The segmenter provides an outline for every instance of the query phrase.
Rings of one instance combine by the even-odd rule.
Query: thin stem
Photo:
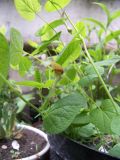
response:
[[[24,56],[28,55],[29,57],[33,58],[39,62],[41,63],[42,61],[38,58],[29,53],[25,51],[24,52]]]
[[[10,84],[8,80],[5,79],[2,75],[3,74],[0,74],[0,78],[6,83],[4,84],[7,84],[10,89],[15,93],[16,93],[17,96],[21,99],[27,104],[31,107],[38,112],[39,111],[37,107],[36,107],[31,103],[26,100],[14,87]]]
[[[98,107],[93,98],[90,97],[82,87],[79,87],[80,92],[84,95],[83,96],[87,97],[89,101],[90,100],[94,105],[95,103],[96,107]],[[79,77],[81,77],[81,76],[80,72],[77,72]],[[84,73],[82,73],[83,75],[84,77]]]
[[[38,14],[36,13],[37,16],[46,24],[56,33],[58,32],[47,22],[47,21]],[[61,38],[60,39],[60,40],[64,47],[64,44]]]
[[[36,57],[25,51],[24,52],[25,55],[24,56],[28,55],[30,57],[41,63],[43,62],[43,61]],[[51,68],[49,65],[46,67]]]
[[[54,7],[57,11],[59,15],[62,17],[62,13],[58,9],[56,6],[56,5],[61,8],[60,9],[62,10],[63,13],[64,13],[64,11],[63,8],[57,3],[50,0],[49,1]],[[66,22],[64,24],[67,30],[68,30],[68,27]],[[55,4],[57,4],[55,5]]]
[[[80,92],[84,95],[83,96],[87,97],[89,101],[90,100],[94,105],[95,103],[96,107],[98,107],[94,100],[88,95],[82,87],[79,87]]]
[[[39,112],[43,110],[47,109],[49,103],[51,98],[53,95],[55,91],[56,86],[59,80],[60,80],[60,76],[58,76],[55,81],[51,89],[50,90],[50,91],[43,104],[40,108],[39,106]]]
[[[47,22],[47,21],[38,14],[36,12],[36,14],[38,17],[39,18],[46,24],[56,33],[58,32]]]
[[[108,72],[107,79],[108,81],[110,76],[110,75],[115,65],[114,63],[110,68]]]

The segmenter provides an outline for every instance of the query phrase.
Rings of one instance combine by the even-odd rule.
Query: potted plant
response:
[[[10,42],[9,44],[5,37],[2,28],[0,35],[0,159],[8,160],[11,159],[32,160],[34,160],[40,158],[45,158],[47,152],[49,148],[49,143],[47,137],[47,135],[42,131],[30,126],[23,124],[19,124],[16,118],[19,110],[17,103],[17,99],[18,97],[22,99],[23,101],[27,102],[27,101],[22,95],[20,91],[15,87],[14,83],[10,81],[8,77],[9,69],[10,66],[14,67],[19,65],[17,56],[16,61],[13,61],[13,57],[16,52],[20,54],[19,49],[20,48],[15,48],[14,42],[16,39],[16,35],[15,37],[16,30],[12,29],[11,38]],[[34,106],[28,102],[29,106],[30,106],[34,108],[36,107]],[[27,63],[30,60],[25,59]],[[23,47],[22,40],[21,42],[21,46]]]
[[[94,19],[90,18],[85,19],[91,21],[95,24],[94,29],[98,35],[99,43],[88,49],[85,42],[85,39],[89,40],[89,37],[91,30],[89,23],[87,23],[87,30],[84,22],[73,23],[66,12],[62,8],[66,6],[71,0],[63,1],[49,0],[45,4],[45,9],[49,12],[55,11],[57,10],[61,18],[47,24],[38,30],[39,31],[35,34],[41,38],[41,42],[40,44],[30,41],[30,44],[36,49],[30,54],[24,51],[24,56],[27,56],[35,60],[44,66],[44,72],[39,70],[39,64],[33,64],[34,69],[35,81],[24,81],[15,83],[18,85],[29,86],[37,88],[40,92],[40,96],[42,97],[42,104],[38,110],[43,119],[43,126],[50,136],[49,137],[51,148],[63,159],[75,160],[93,159],[103,160],[102,159],[116,160],[120,158],[119,150],[120,146],[119,140],[120,130],[119,122],[120,120],[120,112],[119,85],[113,86],[111,82],[111,75],[120,72],[116,65],[120,61],[120,57],[118,54],[119,50],[110,52],[106,51],[106,44],[111,40],[117,40],[117,44],[119,44],[119,31],[110,31],[109,28],[110,23],[115,19],[119,17],[119,11],[115,11],[112,15],[105,5],[100,3],[95,3],[98,5],[104,10],[107,16],[107,23],[105,24]],[[28,20],[33,20],[36,14],[40,19],[41,18],[38,14],[40,7],[38,0],[32,1],[15,0],[16,7],[21,16]],[[60,38],[61,32],[56,32],[55,28],[63,24],[72,38],[72,39],[66,46]],[[56,55],[51,57],[41,56],[41,54],[46,53],[50,54],[48,48],[51,44]],[[41,94],[41,88],[49,88],[49,93],[47,97],[43,97]],[[67,22],[69,22],[73,29],[69,28]],[[17,39],[18,43],[16,45],[20,44],[19,38]],[[54,47],[53,42],[58,45]],[[96,28],[96,24],[100,28]]]

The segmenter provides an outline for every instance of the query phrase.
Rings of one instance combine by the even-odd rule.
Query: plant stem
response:
[[[62,17],[62,13],[60,12],[56,6],[56,5],[61,8],[61,9],[64,14],[64,11],[62,7],[57,3],[50,0],[48,0],[54,7],[57,11],[60,16],[61,17]],[[66,22],[64,22],[64,24],[67,30],[68,30],[68,27]]]
[[[96,67],[93,60],[92,59],[88,51],[83,37],[79,34],[79,38],[82,40],[83,44],[83,46],[85,50],[87,56],[95,71],[98,76],[98,77],[102,84],[109,98],[110,98],[113,105],[116,111],[117,112],[118,112],[116,108],[116,106],[112,97],[104,81],[99,73],[99,72]],[[73,27],[76,31],[76,33],[79,33],[77,29],[69,17],[65,11],[65,14],[67,18]]]
[[[5,79],[2,75],[3,74],[0,74],[0,78],[6,83],[4,84],[7,84],[10,89],[15,93],[16,93],[17,96],[21,99],[32,108],[38,112],[39,111],[37,107],[36,107],[31,103],[26,100],[19,92],[20,91],[18,91],[10,84],[8,80]]]
[[[55,81],[51,89],[50,90],[50,91],[44,102],[42,106],[39,107],[39,112],[43,110],[47,109],[49,103],[51,98],[53,95],[53,94],[55,91],[56,86],[60,78],[60,76],[58,76]]]
[[[37,16],[46,24],[56,33],[58,32],[47,22],[47,21],[38,14],[36,12],[36,16]],[[60,40],[63,46],[64,46],[64,44],[61,38],[60,39]]]

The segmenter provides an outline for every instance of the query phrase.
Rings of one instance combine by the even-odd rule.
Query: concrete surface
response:
[[[6,25],[9,32],[10,27],[14,27],[18,29],[22,34],[24,38],[25,42],[26,41],[29,39],[37,40],[34,34],[37,29],[44,24],[43,21],[41,21],[37,16],[36,19],[34,21],[30,22],[27,21],[20,17],[18,13],[17,13],[13,4],[13,0],[0,0],[0,25],[4,24],[5,25]],[[73,20],[75,22],[85,17],[92,17],[102,21],[105,21],[106,17],[104,13],[100,8],[95,5],[94,5],[91,3],[95,0],[72,0],[71,4],[69,6],[68,5],[66,9],[68,13]],[[105,3],[107,5],[111,12],[117,9],[120,9],[120,0],[97,0],[97,1]],[[47,21],[49,21],[53,20],[58,17],[58,14],[56,12],[47,14],[43,9],[41,13],[40,11],[40,16],[44,17]],[[115,24],[112,24],[111,28],[115,30],[120,28],[120,19],[118,19],[118,20],[113,23]],[[68,37],[67,38],[66,33],[64,33],[64,40],[67,41]],[[42,0],[41,0],[43,4],[46,1]]]

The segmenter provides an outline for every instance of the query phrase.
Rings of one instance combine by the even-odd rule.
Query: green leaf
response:
[[[91,49],[88,49],[89,52],[92,57],[96,60],[98,59],[97,56],[97,52],[96,54],[95,50]]]
[[[95,74],[90,74],[92,75],[88,75],[81,78],[79,82],[79,85],[83,87],[87,87],[91,85],[92,83],[93,85],[93,83],[97,78],[98,76]]]
[[[0,73],[3,77],[7,78],[8,73],[9,69],[10,56],[8,43],[5,37],[0,33]],[[0,90],[3,85],[4,84],[3,79],[0,78]]]
[[[18,107],[17,114],[21,113],[25,107],[26,105],[26,103],[22,100],[19,98],[17,98],[16,101]],[[25,100],[29,101],[33,99],[34,98],[32,94],[29,94],[25,95],[21,95],[23,96]]]
[[[120,17],[120,10],[118,10],[114,11],[111,15],[111,21],[112,21]]]
[[[90,115],[90,119],[91,123],[93,123],[98,129],[104,133],[112,133],[111,126],[112,119],[119,113],[120,114],[120,108],[116,103],[116,109],[114,108],[114,107],[110,99],[106,99],[108,100],[104,100],[101,105],[101,107],[99,107],[91,111]],[[117,109],[118,113],[116,113],[116,111]]]
[[[83,19],[91,22],[95,24],[104,30],[105,30],[105,27],[103,23],[92,18],[85,18]]]
[[[37,68],[36,70],[35,68],[34,76],[34,80],[37,82],[42,82],[42,75],[41,71]]]
[[[93,66],[91,64],[89,65],[85,68],[85,71],[88,76],[89,75],[96,75],[98,78],[98,76]],[[96,64],[96,68],[101,76],[102,75],[104,74],[104,68],[100,66],[98,66]],[[95,76],[93,76],[93,77],[94,77]]]
[[[65,73],[63,76],[64,77],[60,80],[60,84],[64,84],[63,85],[73,82],[76,76],[76,72],[77,73],[75,68],[73,67],[75,66],[70,66],[70,67]]]
[[[34,42],[36,41],[29,40],[27,41],[28,45],[29,45],[33,48],[37,48],[38,47],[38,43]]]
[[[111,58],[113,59],[109,59],[101,61],[95,63],[96,66],[110,66],[114,64],[115,64],[120,61],[120,56],[116,56],[116,57]]]
[[[2,118],[4,122],[4,125],[6,125],[8,121],[8,118],[7,118],[9,114],[8,109],[8,107],[6,106],[4,106],[2,112]]]
[[[3,24],[0,28],[0,34],[1,32],[4,36],[6,33],[6,28]]]
[[[30,87],[39,88],[37,89],[46,88],[50,88],[54,82],[54,80],[49,80],[44,83],[40,83],[35,81],[26,81],[16,82],[17,85],[25,86]]]
[[[42,35],[46,34],[46,32],[50,31],[50,30],[55,28],[59,26],[64,24],[65,22],[65,18],[61,18],[61,19],[54,20],[54,21],[50,23],[45,25],[36,32],[36,36],[44,36]]]
[[[15,5],[18,12],[21,16],[27,20],[33,20],[35,17],[37,12],[38,13],[39,12],[41,7],[39,1],[37,0],[32,1],[34,0],[14,0]]]
[[[17,29],[12,28],[10,32],[10,63],[14,66],[19,65],[19,64],[21,57],[21,56],[23,52],[23,40],[22,36],[19,31],[15,30]]]
[[[19,65],[19,72],[21,76],[23,76],[27,73],[30,68],[32,64],[30,60],[26,57],[21,57]]]
[[[51,42],[56,41],[60,39],[61,33],[62,32],[59,32],[54,35],[47,41],[45,42],[48,42],[53,43]]]
[[[43,88],[49,88],[53,85],[54,81],[55,80],[48,80],[44,83]]]
[[[16,118],[16,110],[15,110],[13,111],[12,111],[9,121],[9,130],[12,134],[12,132],[15,126]]]
[[[61,42],[60,42],[55,50],[57,54],[58,53],[62,52],[63,48],[64,48],[64,44]]]
[[[86,68],[85,66],[85,72],[86,74],[83,78],[82,76],[79,82],[79,85],[83,87],[87,87],[92,84],[93,84],[93,82],[97,80],[98,76],[93,67],[90,63]],[[102,75],[104,74],[104,68],[96,65],[96,68],[101,76]]]
[[[96,61],[100,61],[102,59],[103,53],[101,52],[103,52],[101,44],[97,44],[95,48],[96,56]]]
[[[105,12],[107,16],[108,22],[110,21],[110,13],[107,7],[107,6],[102,3],[98,3],[94,2],[94,4],[96,4],[101,7],[104,12]]]
[[[63,8],[69,4],[71,0],[48,0],[45,5],[45,7],[46,11],[51,12],[62,9]]]
[[[89,115],[87,113],[83,112],[77,115],[72,123],[73,124],[83,124],[81,125],[85,124],[88,124],[90,121]]]
[[[86,125],[85,125],[81,127],[73,127],[70,131],[70,135],[71,135],[73,139],[80,139],[80,137],[88,138],[98,133],[97,132],[95,129],[95,126],[92,124],[88,124]]]
[[[113,148],[110,149],[109,152],[110,155],[113,156],[120,158],[120,143],[119,143],[115,145],[114,144]]]
[[[51,39],[54,35],[54,30],[52,29],[50,30],[48,30],[45,34],[41,36],[41,42],[47,41]]]
[[[116,30],[118,31],[113,31],[105,37],[105,38],[104,42],[107,43],[112,40],[118,38],[120,35],[120,30]]]
[[[72,81],[73,81],[76,75],[76,70],[74,66],[71,66],[66,72],[66,76]]]
[[[100,45],[98,44],[95,49],[96,50],[90,49],[88,50],[90,54],[93,58],[95,61],[100,61],[102,58],[102,50]]]
[[[32,55],[35,55],[41,52],[44,53],[42,51],[46,49],[47,49],[48,46],[53,42],[57,40],[59,40],[61,33],[62,32],[59,32],[57,33],[50,39],[46,41],[43,41],[39,47],[38,45],[38,47],[34,52],[33,50]]]
[[[58,64],[62,65],[66,66],[68,63],[72,63],[73,62],[79,57],[82,50],[80,46],[80,41],[75,39],[73,39],[63,50],[59,57],[58,56],[57,63],[60,63]]]
[[[2,118],[2,106],[0,109],[0,122]]]
[[[75,28],[76,27],[79,34],[80,34],[85,38],[87,34],[86,33],[86,28],[84,22],[78,22],[75,24]],[[73,30],[72,33],[74,35],[76,35],[76,30]]]
[[[3,139],[5,136],[5,131],[2,125],[0,123],[0,139]]]
[[[118,135],[120,135],[120,115],[115,117],[114,117],[111,123],[111,128],[112,132]]]
[[[43,88],[43,83],[41,83],[33,81],[24,81],[20,82],[16,82],[17,85],[25,86],[29,87],[33,87],[38,88],[38,89]]]
[[[47,110],[43,116],[43,120],[44,128],[45,128],[47,132],[55,134],[60,133],[66,130],[70,125],[76,116],[79,112],[82,107],[86,107],[87,105],[86,99],[81,95],[77,93],[73,94],[72,94],[59,100],[52,106]]]

